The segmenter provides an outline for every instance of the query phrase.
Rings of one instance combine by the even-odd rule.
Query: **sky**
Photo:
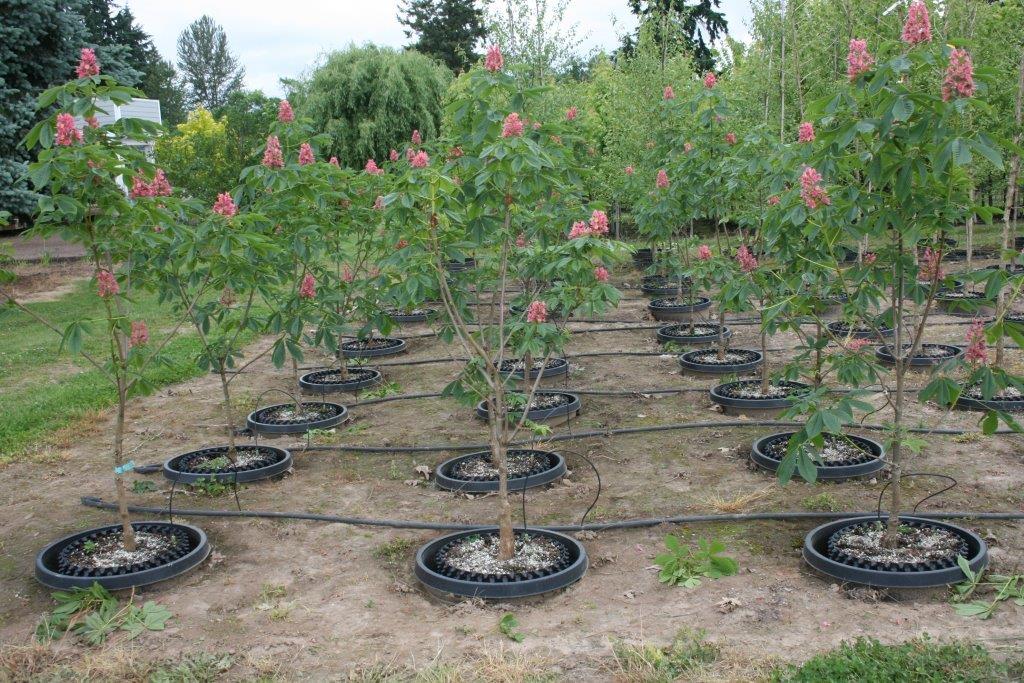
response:
[[[224,27],[231,50],[238,56],[246,71],[246,87],[260,89],[270,95],[282,95],[279,78],[300,76],[315,64],[319,56],[329,51],[368,42],[400,48],[409,42],[396,18],[398,0],[292,0],[288,2],[261,0],[121,0],[120,4],[126,4],[164,57],[176,63],[176,38],[190,23],[206,13]],[[570,0],[566,16],[567,24],[577,23],[585,51],[595,48],[612,49],[618,42],[618,36],[633,30],[637,23],[628,10],[626,0]],[[747,26],[751,16],[749,0],[722,0],[721,6],[727,17],[731,36],[741,40],[749,38]]]

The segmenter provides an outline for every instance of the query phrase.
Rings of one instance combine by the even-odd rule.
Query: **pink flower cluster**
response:
[[[428,166],[430,160],[426,151],[420,150],[412,155],[409,161],[410,165],[414,168],[424,168]]]
[[[831,200],[825,189],[821,187],[820,183],[822,179],[821,175],[814,167],[806,166],[800,178],[801,188],[800,195],[805,204],[809,209],[814,210],[823,205],[831,205]]]
[[[94,50],[90,48],[82,48],[80,54],[80,60],[76,70],[76,74],[78,78],[84,78],[98,75],[100,72],[98,61]]]
[[[627,165],[624,170],[624,171],[627,176],[632,176],[635,172],[635,168],[631,165]]]
[[[422,137],[418,129],[414,129],[411,136],[411,141],[413,145],[418,146],[422,144]]]
[[[487,52],[485,60],[485,68],[489,71],[493,73],[501,70],[503,66],[503,56],[498,45],[492,45]]]
[[[268,168],[282,168],[284,164],[282,149],[278,137],[274,135],[270,135],[267,139],[265,150],[262,161],[263,165]]]
[[[944,279],[944,273],[941,264],[943,254],[939,248],[934,250],[930,247],[926,247],[919,264],[919,272],[918,279],[923,282]]]
[[[366,163],[365,168],[365,173],[373,175],[380,175],[384,173],[384,171],[378,167],[374,159],[370,158]]]
[[[902,31],[902,40],[910,46],[931,41],[932,37],[929,13],[925,3],[921,0],[915,0],[909,5],[908,15]]]
[[[669,187],[669,179],[667,173],[664,169],[660,169],[657,174],[656,179],[656,188],[665,189]]]
[[[345,264],[343,267],[342,276],[342,280],[347,283],[351,283],[354,279],[354,275],[349,265]]]
[[[770,206],[776,206],[781,202],[780,197],[776,195],[771,195],[767,200],[767,204]]]
[[[870,265],[874,264],[877,259],[877,254],[873,252],[868,252],[863,254],[862,259],[864,265]]]
[[[157,169],[152,182],[148,183],[142,178],[138,176],[133,178],[130,196],[134,199],[142,197],[157,197],[170,196],[172,193],[172,189],[162,169]]]
[[[713,255],[710,247],[706,244],[701,244],[697,250],[697,258],[702,261],[710,261]]]
[[[313,150],[308,142],[304,142],[300,145],[300,149],[298,157],[298,163],[301,165],[310,165],[315,163],[315,156]]]
[[[735,259],[744,273],[749,273],[757,269],[758,265],[758,261],[753,255],[745,244],[743,244],[738,248]]]
[[[230,194],[226,192],[222,193],[219,193],[217,199],[212,208],[212,210],[216,213],[229,218],[237,214],[237,208]]]
[[[984,322],[977,320],[971,324],[966,336],[967,346],[965,353],[965,359],[969,362],[975,364],[982,364],[987,363],[988,357],[984,327]]]
[[[294,121],[294,114],[293,109],[290,103],[287,99],[283,99],[279,102],[278,115],[278,121],[282,123],[290,123]]]
[[[608,282],[610,275],[608,270],[602,266],[596,266],[593,271],[596,280],[603,283]]]
[[[578,113],[578,108],[575,106],[571,106],[566,112],[565,116],[567,121],[573,121],[577,119]]]
[[[798,131],[798,141],[801,143],[809,143],[815,141],[815,131],[812,123],[808,121],[800,123]]]
[[[867,50],[866,40],[856,39],[851,39],[849,45],[849,50],[847,58],[847,74],[850,81],[854,81],[860,75],[869,71],[875,62],[874,57]]]
[[[578,221],[572,225],[569,235],[569,239],[574,239],[587,236],[601,236],[609,233],[609,223],[607,215],[603,211],[595,210],[592,214],[589,224],[583,221]]]
[[[115,276],[109,270],[99,270],[96,275],[97,287],[97,293],[100,298],[107,298],[116,295],[120,292],[120,288]]]
[[[70,146],[83,140],[83,135],[82,131],[76,128],[73,116],[67,113],[61,113],[57,115],[56,124],[56,144],[60,146]]]
[[[545,302],[538,300],[534,300],[529,305],[527,309],[527,322],[532,323],[546,323],[548,314],[546,304]]]
[[[314,276],[312,274],[307,272],[303,277],[298,292],[298,296],[303,299],[314,299],[316,292],[316,284]]]
[[[390,161],[394,162],[398,161],[400,157],[399,153],[395,149],[391,149],[389,155],[389,157]]]
[[[146,345],[149,340],[149,333],[147,325],[144,321],[132,321],[130,329],[130,334],[129,343],[130,347],[137,347]]]
[[[709,71],[704,77],[703,81],[705,88],[710,89],[714,88],[717,83],[717,78],[714,73]]]
[[[969,98],[974,95],[975,89],[972,60],[970,55],[966,50],[957,48],[951,52],[942,88],[942,97],[944,101],[948,101],[954,97],[963,98]]]
[[[694,145],[690,142],[688,141],[684,143],[683,148],[685,153],[689,153],[690,152],[694,149]]]
[[[336,156],[331,156],[329,160],[330,164],[336,167],[340,167],[340,164]]]
[[[844,343],[844,347],[851,352],[858,352],[866,346],[870,344],[870,339],[864,338],[848,338]]]
[[[382,195],[378,195],[372,207],[376,210],[382,210],[385,208],[384,203],[384,199]]]
[[[673,100],[676,96],[674,90],[671,85],[666,85],[663,91],[663,100]]]
[[[729,132],[725,134],[724,138],[727,143],[734,146],[737,142],[737,135],[733,132]]]
[[[85,121],[88,126],[93,129],[97,129],[100,126],[98,118],[94,115],[85,117]]]
[[[521,136],[524,128],[524,124],[518,113],[512,112],[505,118],[501,135],[503,138],[516,137]]]

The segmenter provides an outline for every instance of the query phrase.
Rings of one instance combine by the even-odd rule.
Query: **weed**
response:
[[[197,494],[212,497],[218,497],[224,495],[233,489],[232,485],[224,483],[215,478],[200,479],[189,485],[190,490]]]
[[[153,672],[150,677],[150,683],[211,683],[217,680],[233,666],[233,658],[228,655],[200,653],[189,656],[179,663],[162,667]]]
[[[841,506],[838,500],[830,493],[822,493],[817,495],[806,497],[800,503],[801,507],[809,511],[819,511],[836,512],[840,510]]]
[[[654,561],[660,567],[659,580],[670,585],[681,585],[687,588],[694,588],[701,585],[701,577],[714,579],[737,574],[738,564],[735,559],[718,554],[725,550],[725,545],[717,539],[710,540],[700,539],[696,550],[687,546],[683,546],[678,537],[670,534],[665,537],[665,544],[668,552],[658,555]]]
[[[384,398],[391,395],[395,395],[401,393],[401,388],[396,382],[390,381],[385,381],[373,388],[366,390],[360,395],[360,399]]]
[[[513,613],[505,613],[498,622],[498,630],[509,639],[520,644],[525,638],[524,634],[518,631],[519,623]]]
[[[158,490],[158,488],[155,482],[148,480],[134,480],[132,483],[132,492],[136,494],[141,494],[154,492]]]
[[[52,612],[44,616],[36,629],[36,638],[41,642],[47,642],[60,637],[69,632],[77,636],[86,644],[95,646],[103,643],[113,634],[119,631],[125,632],[129,638],[134,638],[147,630],[157,631],[164,629],[167,621],[172,615],[167,608],[152,601],[147,601],[140,607],[134,604],[133,596],[122,606],[119,600],[96,582],[89,589],[75,588],[66,592],[55,592],[51,594],[58,605]]]
[[[397,538],[377,546],[373,551],[373,556],[390,566],[396,566],[402,563],[405,559],[408,553],[414,546],[415,542],[409,539]]]
[[[960,556],[957,561],[967,580],[954,586],[954,600],[956,612],[962,616],[988,619],[1002,602],[1012,600],[1019,606],[1024,606],[1024,575],[1011,575],[985,574],[984,570],[977,572],[972,571],[968,562],[964,557]],[[992,601],[976,600],[968,602],[968,598],[985,589],[994,594]]]

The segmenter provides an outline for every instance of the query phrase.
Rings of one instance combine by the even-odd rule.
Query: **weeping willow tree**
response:
[[[331,142],[325,156],[337,156],[341,163],[359,168],[370,158],[385,159],[391,149],[403,150],[407,146],[413,130],[419,130],[425,139],[436,137],[440,128],[443,102],[452,75],[448,69],[430,58],[412,50],[401,51],[369,45],[330,53],[307,79],[298,84],[294,99],[299,112],[310,119],[315,129],[329,133]]]

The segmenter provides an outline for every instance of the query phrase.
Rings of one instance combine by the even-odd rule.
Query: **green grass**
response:
[[[1024,671],[1021,662],[1005,663],[995,660],[983,646],[972,643],[934,643],[926,637],[895,645],[883,645],[872,639],[859,639],[852,643],[844,643],[835,649],[812,658],[800,666],[791,666],[775,671],[772,681],[791,683],[818,683],[827,681],[834,683],[900,683],[991,682],[1019,680]]]
[[[69,425],[95,411],[110,407],[116,403],[116,391],[110,382],[83,358],[65,352],[58,354],[60,343],[58,335],[34,320],[26,313],[13,309],[0,309],[0,423],[0,464],[23,455],[53,432]],[[73,292],[55,301],[30,304],[29,308],[61,329],[77,319],[95,320],[92,333],[84,338],[83,349],[99,361],[107,348],[102,331],[102,304],[88,283],[81,283]],[[158,387],[194,377],[201,372],[194,362],[200,350],[200,342],[191,327],[185,326],[179,335],[164,348],[167,365],[153,363],[145,373],[148,380]],[[142,295],[133,303],[132,318],[146,321],[152,333],[150,344],[156,346],[174,326],[176,319],[170,307],[158,304],[155,297]]]

